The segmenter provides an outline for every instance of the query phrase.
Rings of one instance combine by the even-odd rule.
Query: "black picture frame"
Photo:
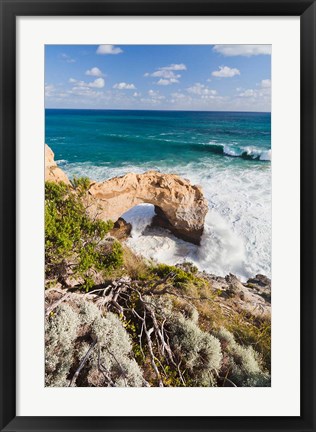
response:
[[[0,201],[1,205],[0,220],[0,319],[1,327],[0,372],[0,427],[1,431],[146,431],[178,431],[182,430],[215,431],[316,431],[315,368],[316,311],[315,302],[315,203],[316,121],[316,3],[309,0],[197,0],[159,0],[151,1],[117,0],[81,0],[0,0],[1,57],[0,62],[1,131],[0,160]],[[16,16],[99,16],[103,15],[148,16],[152,15],[169,16],[261,16],[300,16],[301,32],[301,167],[301,279],[300,283],[301,309],[301,415],[297,417],[76,417],[20,417],[16,415],[16,242],[16,112]]]

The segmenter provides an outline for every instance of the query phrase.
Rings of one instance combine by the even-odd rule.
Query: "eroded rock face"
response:
[[[45,181],[59,182],[63,182],[67,184],[71,184],[66,174],[59,168],[54,160],[54,154],[50,147],[46,144],[45,145]]]
[[[110,219],[115,221],[128,210],[137,205],[143,203],[154,204],[157,214],[153,222],[157,225],[165,227],[172,231],[177,236],[198,245],[203,231],[205,217],[208,210],[207,202],[203,195],[201,188],[178,176],[173,174],[164,174],[154,171],[149,171],[143,174],[138,174],[130,173],[120,177],[116,177],[101,183],[92,183],[88,192],[91,197],[89,211],[93,217],[98,213],[98,217],[106,220]]]
[[[197,272],[196,275],[201,278],[206,279],[210,284],[213,290],[217,293],[221,307],[224,308],[226,315],[231,315],[232,311],[240,313],[247,313],[247,315],[254,317],[267,318],[271,317],[271,281],[268,277],[261,275],[256,275],[256,277],[248,280],[246,283],[242,283],[236,276],[230,273],[224,277],[217,276],[213,274],[209,274],[203,271],[204,272]],[[178,267],[183,268],[183,264],[177,264]]]
[[[119,218],[115,223],[113,229],[108,233],[113,236],[119,240],[126,240],[130,235],[132,230],[132,226],[131,224],[126,222],[123,218]]]
[[[203,232],[205,216],[208,210],[207,202],[203,195],[201,188],[174,174],[165,174],[155,171],[149,171],[142,174],[129,173],[123,176],[110,179],[100,183],[92,182],[88,190],[87,199],[87,206],[90,216],[105,220],[111,220],[116,223],[124,213],[135,206],[144,203],[154,204],[157,215],[153,218],[153,224],[169,229],[177,236],[192,243],[199,244]],[[68,177],[56,164],[54,160],[54,152],[45,144],[45,180],[70,184]],[[119,231],[124,231],[121,224],[114,227]]]

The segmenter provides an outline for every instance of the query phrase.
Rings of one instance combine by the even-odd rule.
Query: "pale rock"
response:
[[[54,154],[50,147],[46,144],[45,145],[45,181],[58,182],[64,182],[64,183],[69,185],[71,184],[67,176],[57,165],[54,159]]]
[[[193,185],[188,181],[174,174],[164,174],[154,171],[149,171],[142,174],[129,173],[123,176],[110,179],[100,183],[92,183],[88,191],[90,198],[89,212],[92,217],[98,216],[99,219],[117,221],[120,216],[133,207],[143,203],[154,204],[157,216],[154,219],[154,224],[167,228],[177,236],[198,245],[203,231],[205,217],[208,210],[208,205],[200,187]]]
[[[208,210],[208,205],[201,188],[174,174],[165,174],[155,171],[149,171],[142,174],[129,173],[123,176],[110,179],[99,183],[95,182],[91,183],[87,193],[86,202],[89,215],[93,218],[116,221],[127,211],[137,205],[144,203],[153,204],[157,215],[153,218],[153,224],[169,229],[172,233],[181,238],[199,245],[203,231],[205,218]],[[71,183],[66,175],[56,164],[54,160],[54,152],[45,144],[45,179],[50,181]]]

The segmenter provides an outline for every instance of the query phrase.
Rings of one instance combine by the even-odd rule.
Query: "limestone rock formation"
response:
[[[236,276],[230,273],[224,277],[217,276],[213,274],[209,274],[203,271],[204,272],[197,272],[196,275],[208,281],[212,287],[219,295],[219,302],[229,315],[230,314],[229,309],[233,310],[238,313],[245,313],[250,316],[263,318],[271,316],[271,281],[268,277],[261,275],[256,275],[256,277],[248,280],[246,283],[242,283]],[[183,268],[183,264],[179,264],[178,267]]]
[[[119,240],[124,240],[128,238],[131,233],[132,229],[132,225],[131,224],[126,222],[123,218],[119,218],[115,223],[113,229],[108,233],[113,236]]]
[[[100,183],[96,182],[91,182],[87,195],[87,208],[91,217],[118,222],[115,227],[117,235],[123,235],[123,231],[130,232],[131,228],[128,223],[123,230],[123,224],[117,220],[128,210],[141,203],[149,203],[155,206],[156,215],[153,219],[153,224],[169,229],[174,235],[198,245],[203,232],[205,216],[208,210],[208,205],[201,188],[174,174],[165,174],[155,171],[149,171],[142,174],[129,173],[123,176],[110,179]],[[45,144],[45,180],[70,184],[68,177],[56,164],[54,160],[54,152]]]
[[[59,182],[63,182],[67,184],[71,184],[67,176],[57,165],[54,159],[54,154],[50,147],[46,144],[45,145],[45,181]]]
[[[208,210],[207,202],[203,195],[201,188],[178,176],[173,174],[164,174],[154,171],[149,171],[143,174],[129,173],[123,176],[110,179],[101,183],[92,183],[88,191],[90,198],[90,202],[89,211],[91,216],[100,218],[106,220],[110,219],[115,221],[128,210],[137,205],[143,203],[154,204],[157,216],[153,219],[155,224],[166,227],[179,237],[198,245],[203,231],[205,217]]]

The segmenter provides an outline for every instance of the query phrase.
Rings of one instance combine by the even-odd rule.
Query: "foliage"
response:
[[[228,330],[221,328],[217,334],[218,338],[220,339],[225,350],[226,355],[225,370],[223,371],[227,377],[233,381],[237,386],[256,387],[263,387],[270,386],[271,380],[269,373],[263,368],[262,359],[259,353],[254,350],[252,346],[243,346],[237,343],[233,335]]]
[[[263,365],[264,363],[265,368],[270,369],[271,365],[271,322],[270,318],[256,319],[253,317],[246,314],[236,314],[232,319],[226,320],[225,327],[233,333],[237,342],[243,345],[252,345],[261,354]]]
[[[55,313],[54,313],[46,320],[45,337],[45,344],[46,348],[45,353],[45,372],[46,370],[45,383],[48,386],[61,387],[67,385],[67,378],[73,359],[73,355],[74,343],[80,322],[78,316],[68,304],[62,304]]]
[[[88,186],[88,181],[84,179],[74,179],[75,190],[62,183],[45,182],[45,241],[46,271],[48,277],[60,277],[61,273],[70,274],[74,277],[79,276],[83,278],[86,288],[91,285],[91,278],[86,272],[92,268],[101,271],[108,271],[121,266],[123,253],[121,245],[115,241],[105,248],[101,241],[113,226],[112,221],[93,220],[88,216],[82,199],[82,195]]]
[[[123,245],[123,267],[126,273],[130,275],[133,280],[148,280],[150,277],[147,263],[145,261],[141,256],[137,255],[130,249],[125,245]]]
[[[105,255],[104,260],[104,264],[107,268],[112,270],[121,267],[124,261],[123,256],[123,250],[122,246],[118,241],[114,241],[112,244],[111,248],[107,252]]]
[[[87,177],[74,177],[72,181],[72,185],[76,192],[82,195],[87,192],[91,183],[90,179]]]
[[[185,288],[189,283],[199,285],[203,284],[203,281],[197,277],[192,273],[181,268],[164,264],[160,264],[153,266],[151,271],[153,275],[163,278],[169,275],[173,276],[173,283],[175,287],[180,288]]]
[[[59,306],[54,314],[47,318],[46,331],[46,385],[55,386],[77,385],[100,386],[136,387],[145,385],[141,370],[133,357],[132,344],[129,336],[118,317],[109,311],[104,317],[96,304],[82,300],[74,307],[63,305]],[[90,349],[90,354],[87,358],[78,383],[74,377],[76,371]]]
[[[54,311],[46,318],[46,385],[51,386],[149,386],[206,386],[224,385],[228,381],[238,386],[270,386],[271,324],[269,317],[254,315],[247,311],[242,312],[230,300],[226,301],[212,286],[212,282],[190,262],[173,266],[146,261],[135,254],[108,234],[114,224],[89,217],[87,211],[90,180],[86,178],[74,178],[71,186],[47,182],[45,189],[45,240],[47,285],[53,289],[46,291]],[[55,306],[56,294],[52,294],[56,280],[69,287],[69,277],[77,280],[88,292],[92,288],[93,293],[71,293],[68,301]]]
[[[202,331],[196,323],[190,319],[185,319],[180,313],[174,318],[170,329],[171,335],[171,343],[177,355],[189,372],[191,385],[198,386],[214,386],[215,381],[213,372],[219,370],[222,358],[221,348],[219,340],[210,334]]]

